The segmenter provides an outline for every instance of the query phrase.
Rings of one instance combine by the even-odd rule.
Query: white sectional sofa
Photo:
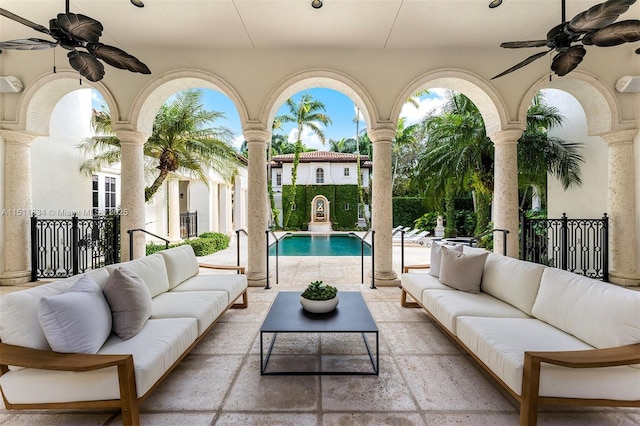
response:
[[[640,346],[640,292],[541,265],[523,261],[465,246],[459,257],[485,254],[486,258],[481,275],[480,292],[459,291],[440,282],[443,271],[437,276],[417,270],[430,265],[407,266],[401,278],[402,292],[401,304],[406,307],[423,307],[435,322],[477,361],[521,404],[520,425],[536,425],[538,405],[561,405],[640,406],[640,364]]]
[[[200,340],[228,308],[247,308],[247,282],[243,267],[219,267],[212,265],[199,265],[190,245],[185,245],[131,261],[109,266],[63,280],[4,295],[0,299],[0,387],[6,409],[65,408],[116,408],[122,410],[123,425],[139,425],[139,405]],[[75,350],[53,351],[52,347],[75,345],[84,332],[93,348],[80,353]],[[238,274],[200,274],[200,267],[238,270]],[[137,299],[141,301],[141,310],[127,312],[125,308]],[[65,300],[71,304],[67,309],[74,314],[61,319],[67,308]],[[123,274],[126,286],[116,280]],[[104,300],[111,312],[104,313]],[[51,323],[50,318],[54,318],[60,323]],[[53,334],[52,328],[63,336]],[[126,307],[119,311],[117,304]],[[132,315],[139,317],[131,322]]]

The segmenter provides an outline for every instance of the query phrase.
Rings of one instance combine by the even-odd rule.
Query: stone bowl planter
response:
[[[334,297],[334,298],[326,300],[310,300],[300,296],[300,301],[303,308],[305,310],[312,313],[327,313],[333,311],[337,307],[339,300],[338,296]]]

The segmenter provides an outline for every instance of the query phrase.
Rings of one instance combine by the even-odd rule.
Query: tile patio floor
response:
[[[400,290],[396,287],[369,288],[370,283],[360,285],[360,258],[296,258],[280,259],[279,284],[272,283],[272,289],[250,288],[250,304],[247,310],[229,310],[205,338],[142,405],[141,420],[143,425],[156,426],[247,425],[518,425],[518,405],[464,353],[439,330],[422,310],[400,308]],[[308,281],[319,279],[338,286],[340,290],[361,291],[380,329],[380,376],[260,376],[259,328],[277,291],[300,290]],[[542,407],[538,425],[640,425],[640,409]],[[11,412],[0,408],[0,425],[121,425],[120,417],[111,412]],[[314,350],[323,344],[341,355],[349,355],[342,345],[330,345],[331,337],[296,335],[289,340],[285,350]],[[412,246],[406,250],[406,264],[427,262],[429,250],[424,247]],[[235,264],[235,241],[228,250],[201,259],[206,262]],[[399,248],[394,247],[394,269],[399,273]]]

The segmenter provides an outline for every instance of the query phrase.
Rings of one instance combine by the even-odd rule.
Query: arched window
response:
[[[322,168],[317,168],[316,171],[316,183],[324,183],[324,169]]]

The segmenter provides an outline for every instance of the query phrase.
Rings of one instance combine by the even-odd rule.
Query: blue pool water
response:
[[[334,234],[332,235],[289,235],[280,240],[278,246],[278,252],[279,256],[361,256],[361,240],[357,237],[353,235],[343,234]],[[365,256],[370,256],[371,252],[369,244],[365,242],[364,249]],[[270,248],[270,256],[275,256],[275,243]]]

